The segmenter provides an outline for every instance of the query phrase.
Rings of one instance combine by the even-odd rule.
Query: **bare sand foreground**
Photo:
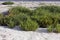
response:
[[[13,30],[14,29],[4,28],[4,27],[0,26],[0,40],[60,40],[60,33],[42,33],[42,32],[33,32],[33,31],[18,31],[18,30]],[[21,4],[21,2],[15,2],[15,4],[14,5],[2,5],[2,4],[0,4],[0,11],[2,13],[2,12],[5,12],[9,10],[9,8],[11,8],[12,6],[19,6],[20,5],[20,6],[26,6],[26,7],[35,7],[35,6],[37,7],[37,6],[40,6],[36,4],[40,4],[37,1],[35,5],[33,2],[30,2],[31,3],[27,2],[26,4],[24,2],[22,2],[23,4]],[[58,5],[60,5],[60,3],[58,2]],[[29,3],[28,5],[27,3]],[[20,3],[20,4],[19,4]],[[47,5],[48,5],[48,4]],[[54,4],[55,5],[55,4]],[[56,5],[57,5],[57,4]]]
[[[30,31],[19,31],[11,29],[5,28],[1,26],[0,27],[0,40],[60,40],[60,33],[42,33]]]

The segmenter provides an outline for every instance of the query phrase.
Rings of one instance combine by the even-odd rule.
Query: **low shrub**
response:
[[[44,15],[46,16],[40,16],[40,20],[39,18],[38,22],[40,26],[40,27],[44,27],[45,28],[49,26],[47,25],[52,25],[53,24],[53,20],[48,16]]]
[[[20,27],[24,30],[28,30],[26,31],[30,30],[28,31],[33,31],[37,29],[38,27],[39,26],[44,28],[48,28],[48,31],[51,31],[49,32],[54,31],[60,32],[59,30],[60,30],[58,26],[57,28],[57,24],[60,24],[60,10],[59,9],[60,7],[55,7],[57,6],[53,7],[55,6],[45,6],[43,7],[38,7],[37,9],[33,10],[27,9],[29,8],[21,7],[14,7],[10,9],[8,13],[10,13],[8,15],[4,15],[4,17],[1,13],[0,18],[0,25],[6,25],[10,27],[11,28],[15,27],[16,25],[19,26],[20,24]],[[58,12],[58,10],[59,10],[59,11]]]
[[[20,13],[24,13],[29,15],[33,12],[31,10],[25,7],[13,7],[13,8],[9,10],[10,15],[11,14],[15,14],[13,15],[17,14],[16,15]]]
[[[55,31],[53,32],[57,32],[60,33],[60,24],[57,24],[55,28]]]
[[[60,17],[59,19],[60,15],[60,11],[58,11],[60,7],[54,6],[41,6],[43,7],[39,7],[35,9],[33,15],[30,17],[34,20],[36,20],[41,27],[47,27],[49,25],[55,24],[56,22],[56,25],[59,21],[60,24]]]
[[[21,13],[19,14],[14,16],[14,19],[17,24],[19,24],[19,22],[27,20],[29,18],[31,18],[29,16],[23,13]]]
[[[23,7],[15,7],[9,10],[9,14],[8,15],[10,20],[8,21],[10,22],[6,23],[9,25],[7,26],[11,26],[17,25],[19,25],[21,21],[23,21],[28,20],[26,19],[31,17],[27,16],[32,12],[27,8]],[[13,20],[11,23],[10,19],[11,20],[12,18]],[[13,22],[13,25],[12,24],[12,22]],[[15,23],[15,24],[14,25],[14,23]]]
[[[12,28],[16,26],[16,24],[13,17],[11,16],[7,16],[9,15],[5,16],[4,20],[4,24],[8,26],[10,28]]]
[[[49,11],[55,13],[57,12],[60,13],[60,7],[58,6],[41,6],[43,7],[39,7],[41,8]]]
[[[35,11],[36,13],[33,14],[31,17],[32,20],[35,20],[40,25],[40,27],[44,27],[45,28],[49,25],[53,24],[53,21],[52,19],[51,16],[52,14],[44,10],[40,10],[40,9]],[[40,11],[39,11],[40,10]]]
[[[24,30],[29,31],[34,31],[38,28],[38,24],[35,22],[29,19],[29,20],[24,21],[20,23],[20,27]]]
[[[14,28],[15,26],[15,22],[10,20],[7,24],[8,27],[10,28]]]
[[[47,27],[47,29],[49,32],[53,32],[54,27],[55,26],[51,25]]]
[[[5,5],[11,5],[15,3],[13,2],[5,2],[1,4]]]
[[[49,32],[53,32],[60,33],[60,24],[57,23],[56,25],[47,26],[49,27],[47,28]]]
[[[19,14],[14,16],[14,20],[15,19],[17,24],[20,24],[20,28],[22,28],[24,30],[29,31],[33,31],[37,29],[38,27],[38,25],[35,21],[31,20],[31,18],[27,15],[23,13],[21,13]]]
[[[0,14],[0,25],[3,25],[4,24],[4,20],[3,22],[4,18],[3,14]]]

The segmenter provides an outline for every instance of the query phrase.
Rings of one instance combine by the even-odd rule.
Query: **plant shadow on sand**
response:
[[[8,15],[9,11],[8,13],[8,10],[1,13],[4,15]]]
[[[20,26],[15,26],[14,28],[10,28],[7,26],[0,26],[1,27],[10,29],[20,31],[24,31],[20,28],[18,27]]]
[[[39,28],[35,31],[32,32],[44,33],[48,33],[47,28]],[[21,31],[25,31],[20,28],[18,27],[20,26],[16,26],[13,28],[8,28],[8,26],[0,26],[2,27],[14,30]],[[26,30],[26,32],[27,32],[27,31]]]
[[[38,28],[36,31],[36,32],[43,33],[48,33],[47,28]]]

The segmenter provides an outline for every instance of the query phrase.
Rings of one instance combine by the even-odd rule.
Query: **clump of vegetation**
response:
[[[8,27],[10,28],[14,28],[15,26],[15,22],[10,20],[8,24],[7,22]]]
[[[15,3],[13,2],[9,2],[11,1],[2,3],[4,5],[11,5]]]
[[[11,14],[15,14],[13,15],[17,14],[22,13],[30,15],[32,12],[30,9],[23,7],[21,7],[17,6],[19,7],[14,7],[9,10],[10,15]]]
[[[11,16],[5,16],[4,21],[5,24],[10,28],[14,28],[16,25],[13,17]]]
[[[51,32],[53,32],[60,33],[60,24],[55,24],[57,25],[52,25],[48,27],[48,31]]]
[[[14,23],[17,23],[15,25],[18,25],[19,26],[20,25],[20,28],[22,28],[23,30],[26,30],[26,31],[33,31],[36,30],[38,28],[38,25],[37,22],[35,22],[35,21],[31,20],[30,16],[31,16],[32,13],[32,11],[29,9],[24,7],[15,7],[9,10],[9,14],[7,15],[12,18],[11,19],[13,19]],[[9,25],[8,26],[12,26],[10,22],[8,22]],[[9,19],[10,19],[10,18]],[[30,21],[29,20],[30,20]]]
[[[4,23],[4,18],[3,14],[0,14],[0,25],[3,25]]]
[[[38,24],[35,22],[29,19],[28,20],[21,22],[20,25],[23,30],[30,31],[34,31],[38,28]]]
[[[41,16],[39,20],[38,21],[38,22],[40,26],[41,27],[45,27],[43,28],[49,27],[47,26],[53,24],[53,22],[51,18],[47,16]]]
[[[48,31],[51,32],[60,32],[59,29],[60,31],[59,27],[60,29],[59,25],[60,27],[59,23],[60,25],[60,7],[54,6],[41,6],[43,7],[39,7],[34,10],[31,10],[27,8],[23,7],[14,7],[9,10],[8,15],[3,16],[1,13],[0,20],[0,25],[6,25],[10,27],[11,28],[15,27],[16,26],[20,26],[20,28],[24,29],[22,30],[31,31],[35,31],[39,26],[44,28],[48,28]]]
[[[47,27],[47,29],[49,32],[53,32],[54,27],[55,26],[51,25]]]
[[[41,8],[49,11],[55,13],[55,12],[59,12],[60,14],[60,7],[58,6],[42,6]]]
[[[60,24],[57,24],[55,28],[55,31],[53,32],[57,32],[60,33]]]

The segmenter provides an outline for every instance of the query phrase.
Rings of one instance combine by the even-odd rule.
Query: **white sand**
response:
[[[0,27],[0,40],[60,40],[60,33],[42,33],[30,31],[19,31],[11,29],[5,28],[1,26]]]
[[[4,12],[10,10],[8,9],[12,7],[15,6],[13,7],[18,6],[23,6],[28,8],[32,8],[30,9],[35,8],[39,6],[52,5],[60,6],[60,2],[44,2],[46,1],[42,2],[38,2],[34,1],[35,2],[30,1],[32,2],[26,1],[28,2],[24,1],[26,2],[22,1],[16,2],[15,1],[13,5],[2,5],[2,3],[4,2],[0,1],[0,12]]]

